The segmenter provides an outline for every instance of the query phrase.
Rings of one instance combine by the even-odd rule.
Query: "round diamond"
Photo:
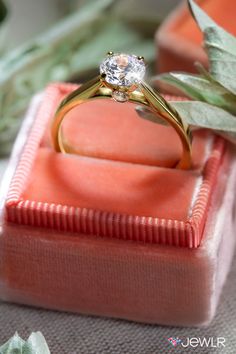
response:
[[[100,73],[106,75],[105,80],[108,83],[112,85],[129,87],[135,84],[140,83],[143,78],[145,74],[145,64],[143,60],[134,55],[130,55],[119,53],[121,54],[114,54],[110,55],[101,63],[100,68]]]
[[[113,90],[112,96],[114,99],[115,100],[119,102],[124,102],[128,101],[129,97],[127,93],[122,91],[116,90],[114,92]]]

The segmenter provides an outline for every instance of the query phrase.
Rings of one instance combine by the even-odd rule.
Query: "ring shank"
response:
[[[189,169],[191,166],[191,134],[188,125],[184,123],[176,111],[165,101],[163,97],[158,94],[153,90],[146,83],[142,82],[139,87],[140,91],[136,90],[130,93],[129,98],[129,102],[135,103],[147,107],[154,113],[158,123],[160,117],[175,129],[176,133],[178,134],[182,144],[182,157],[175,167],[183,169]],[[78,89],[74,91],[63,100],[57,110],[52,126],[52,140],[54,148],[58,152],[78,154],[76,149],[66,144],[63,140],[62,131],[61,127],[64,119],[69,111],[79,105],[95,99],[112,98],[112,89],[103,86],[99,76]]]

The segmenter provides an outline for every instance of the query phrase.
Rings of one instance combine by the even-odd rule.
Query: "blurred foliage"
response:
[[[7,7],[4,1],[1,0],[0,3],[0,22],[4,21],[6,17],[8,12]]]
[[[18,48],[1,57],[0,64],[0,154],[3,155],[9,152],[18,129],[24,112],[33,94],[44,88],[48,82],[70,80],[81,80],[89,77],[97,71],[99,63],[108,50],[122,51],[144,56],[148,62],[152,62],[155,55],[153,40],[154,33],[161,18],[150,10],[144,17],[137,15],[135,7],[133,13],[128,9],[126,2],[117,0],[90,0],[77,3],[71,1],[74,13],[59,22],[47,32]]]
[[[6,5],[4,1],[0,0],[0,54],[4,53],[3,52],[6,39],[6,28],[7,20],[6,22],[8,15],[8,10]]]

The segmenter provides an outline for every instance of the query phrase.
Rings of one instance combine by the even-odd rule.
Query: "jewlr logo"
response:
[[[194,348],[199,346],[202,347],[210,347],[214,348],[225,347],[225,343],[226,339],[223,337],[215,337],[217,338],[211,337],[207,338],[205,337],[201,338],[199,337],[195,337],[187,338],[184,340],[181,339],[177,337],[170,337],[169,339],[168,337],[168,341],[173,347],[181,346],[185,348],[188,347],[192,347]]]

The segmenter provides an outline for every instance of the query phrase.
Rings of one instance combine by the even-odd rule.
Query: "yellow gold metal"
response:
[[[185,123],[176,111],[159,93],[155,91],[149,86],[145,82],[141,82],[138,86],[138,90],[133,88],[125,91],[129,94],[129,101],[147,107],[155,114],[158,123],[160,117],[166,122],[167,122],[175,129],[181,140],[183,149],[182,156],[176,167],[183,169],[189,169],[191,166],[191,133],[188,124]],[[61,103],[56,112],[52,127],[52,140],[54,148],[58,152],[78,154],[79,153],[76,147],[68,146],[63,140],[62,131],[61,126],[66,114],[75,107],[90,100],[106,98],[112,98],[113,89],[105,83],[103,78],[100,75],[77,89],[67,96]]]

